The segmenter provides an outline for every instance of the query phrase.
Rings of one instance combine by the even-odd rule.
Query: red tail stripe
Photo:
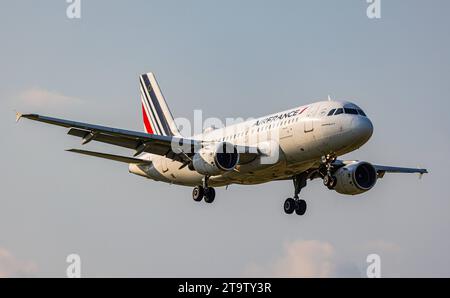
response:
[[[153,134],[153,131],[148,117],[144,106],[142,103],[142,109],[143,117],[145,128],[147,133],[152,134]]]

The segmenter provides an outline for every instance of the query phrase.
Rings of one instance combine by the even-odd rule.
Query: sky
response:
[[[450,277],[450,198],[447,190],[450,146],[449,134],[450,86],[450,3],[445,0],[424,1],[414,0],[381,1],[381,19],[369,19],[366,14],[368,4],[364,0],[222,1],[193,0],[187,1],[81,1],[81,19],[69,19],[66,14],[67,4],[65,0],[41,1],[0,1],[0,123],[2,138],[0,182],[0,277],[65,277],[67,265],[66,257],[74,252],[80,256],[82,277],[251,277],[257,276],[322,277],[366,277],[367,255],[374,253],[380,255],[382,277]],[[81,147],[79,139],[68,136],[65,129],[28,121],[15,122],[15,111],[28,112],[140,131],[142,126],[137,76],[150,71],[155,73],[174,116],[193,118],[194,110],[201,109],[205,117],[256,117],[328,98],[353,101],[363,108],[374,124],[374,135],[364,147],[341,158],[365,160],[377,164],[428,168],[430,173],[419,180],[417,175],[385,175],[370,192],[350,198],[327,190],[319,180],[311,181],[300,195],[308,202],[308,212],[302,217],[284,214],[282,204],[294,192],[291,181],[275,182],[254,186],[232,186],[218,189],[214,205],[193,203],[190,188],[165,184],[130,175],[127,165],[66,153],[65,149]],[[86,149],[131,155],[131,151],[90,143]]]

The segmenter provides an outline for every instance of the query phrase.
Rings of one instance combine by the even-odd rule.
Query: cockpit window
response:
[[[363,110],[359,109],[358,108],[358,113],[362,116],[367,117]]]
[[[330,110],[330,111],[327,116],[329,116],[333,115],[336,110],[337,109],[334,109]]]
[[[356,109],[350,108],[344,108],[344,110],[346,114],[350,114],[357,115],[358,113]]]
[[[338,115],[343,113],[343,109],[342,108],[338,108],[335,113],[335,115]]]

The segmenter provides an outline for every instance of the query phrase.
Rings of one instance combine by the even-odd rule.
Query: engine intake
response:
[[[239,161],[239,154],[236,147],[231,144],[227,142],[221,142],[214,145],[216,146],[212,145],[201,148],[198,153],[193,156],[191,168],[201,174],[211,176],[218,175],[224,172],[231,171],[236,167]]]
[[[340,168],[334,174],[337,180],[336,185],[334,189],[339,193],[349,195],[354,195],[363,193],[371,189],[375,184],[377,180],[377,173],[374,167],[370,163],[366,162],[356,162]]]

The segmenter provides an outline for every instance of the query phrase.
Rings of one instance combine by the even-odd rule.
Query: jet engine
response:
[[[225,172],[232,171],[237,165],[239,161],[239,154],[237,148],[231,144],[227,142],[220,142],[220,143],[209,145],[202,148],[193,156],[192,163],[189,169],[194,170],[203,175],[213,176],[221,174]]]
[[[371,189],[375,184],[377,180],[377,173],[374,167],[370,163],[366,162],[354,162],[338,169],[334,174],[337,181],[334,190],[339,193],[347,195],[355,195],[363,193]]]

